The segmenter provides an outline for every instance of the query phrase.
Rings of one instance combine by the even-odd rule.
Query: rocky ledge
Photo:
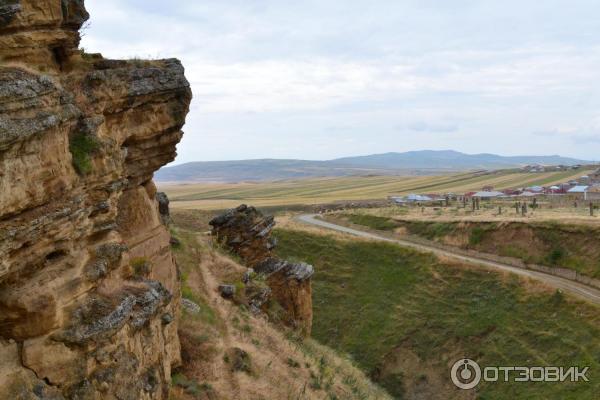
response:
[[[279,259],[273,256],[272,252],[276,245],[276,240],[270,236],[275,225],[274,217],[264,215],[253,207],[245,205],[240,206],[214,218],[209,223],[212,227],[212,233],[217,243],[238,255],[247,266],[253,269],[255,273],[265,275],[269,291],[261,290],[251,296],[251,307],[258,308],[267,301],[267,297],[273,297],[285,310],[284,322],[300,331],[304,335],[310,335],[312,324],[312,295],[311,278],[314,272],[313,266],[305,263],[294,263]],[[251,274],[243,279],[249,282]]]
[[[179,284],[165,224],[168,220],[168,200],[157,194],[152,179],[154,171],[174,159],[192,96],[179,60],[133,61],[104,60],[101,55],[84,53],[78,49],[80,26],[89,18],[82,0],[8,0],[0,3],[0,399],[166,399],[172,368],[180,362],[177,320],[179,309]]]

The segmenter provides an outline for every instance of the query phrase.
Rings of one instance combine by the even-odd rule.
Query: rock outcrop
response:
[[[166,399],[172,367],[180,362],[176,317],[179,311],[179,281],[169,242],[170,236],[163,223],[165,202],[152,183],[153,172],[174,158],[192,94],[178,60],[142,61],[115,61],[79,51],[79,29],[88,17],[82,0],[9,0],[0,2],[0,399]]]
[[[293,263],[275,258],[272,253],[276,245],[276,240],[270,236],[275,224],[273,216],[265,216],[253,207],[245,205],[240,206],[214,218],[209,223],[212,227],[212,234],[218,243],[239,256],[243,262],[255,272],[266,276],[270,291],[266,292],[255,293],[250,299],[257,304],[249,304],[257,308],[265,302],[265,296],[272,296],[285,310],[284,322],[297,329],[305,335],[310,335],[312,324],[312,297],[311,280],[314,270],[312,266],[304,263]]]
[[[274,297],[287,313],[284,317],[287,324],[297,328],[305,335],[310,335],[312,324],[312,295],[311,278],[314,272],[313,266],[305,263],[292,263],[287,261],[274,258],[269,258],[254,267],[256,272],[267,275],[267,282],[272,291]]]
[[[270,216],[265,217],[259,211],[252,207],[245,205],[241,205],[236,208],[228,210],[227,212],[212,219],[209,223],[212,227],[212,234],[216,237],[218,242],[225,246],[239,256],[248,267],[252,267],[270,257],[273,249],[276,244],[274,239],[270,237],[272,229],[275,225],[274,217]]]

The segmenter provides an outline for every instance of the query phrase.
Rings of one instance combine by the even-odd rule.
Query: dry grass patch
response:
[[[265,315],[253,315],[245,307],[224,299],[218,293],[217,286],[224,281],[238,282],[246,269],[217,250],[210,247],[205,236],[175,228],[174,233],[181,241],[181,246],[174,251],[181,269],[185,296],[200,305],[200,313],[184,311],[180,323],[183,364],[173,375],[172,398],[181,400],[198,399],[237,399],[241,400],[280,399],[390,399],[387,394],[369,381],[351,362],[312,340],[303,340],[290,331],[269,321]]]

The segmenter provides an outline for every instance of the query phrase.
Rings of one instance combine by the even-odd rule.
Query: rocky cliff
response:
[[[277,242],[271,237],[271,232],[275,225],[274,217],[270,216],[265,216],[253,207],[241,205],[240,206],[214,218],[209,223],[212,227],[212,233],[218,243],[239,256],[243,262],[255,272],[264,276],[270,289],[270,294],[285,310],[284,322],[297,329],[306,336],[310,335],[312,327],[312,291],[311,278],[314,272],[313,266],[303,263],[294,263],[272,257],[272,251]]]
[[[0,399],[165,399],[172,367],[180,362],[177,322],[179,303],[179,281],[169,243],[170,235],[163,222],[152,177],[155,170],[173,159],[192,95],[182,67],[178,60],[142,61],[115,61],[78,51],[80,26],[89,18],[82,0],[0,0]]]

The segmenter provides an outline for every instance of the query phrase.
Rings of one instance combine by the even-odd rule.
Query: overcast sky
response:
[[[222,160],[260,158],[330,159],[343,156],[426,149],[452,149],[471,153],[488,152],[506,155],[557,154],[593,160],[600,160],[600,2],[596,0],[361,0],[282,0],[264,1],[242,0],[86,0],[92,19],[81,44],[88,52],[100,52],[111,58],[151,57],[156,58],[177,57],[183,61],[194,98],[176,163],[200,160]]]

